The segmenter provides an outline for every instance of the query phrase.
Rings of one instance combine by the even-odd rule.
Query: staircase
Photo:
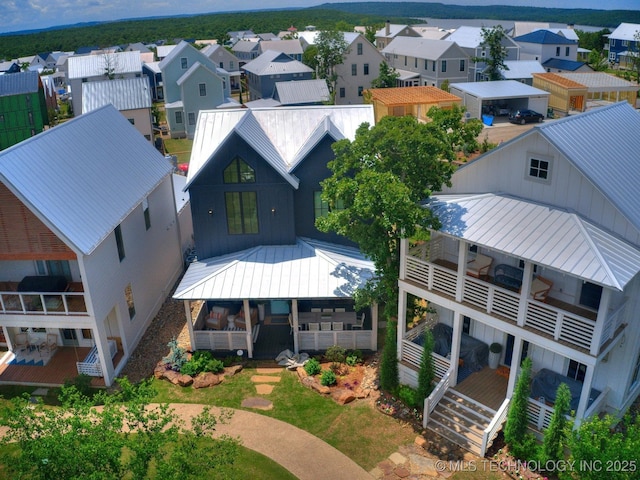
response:
[[[474,400],[450,388],[445,394],[431,414],[427,428],[448,440],[477,455],[481,455],[483,433],[497,412],[480,404]]]

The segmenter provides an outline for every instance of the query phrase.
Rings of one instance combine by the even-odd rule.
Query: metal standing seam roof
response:
[[[634,83],[604,72],[596,72],[574,73],[567,72],[559,74],[565,78],[579,83],[590,89],[599,89],[604,88],[619,89],[638,90],[638,85]]]
[[[165,58],[174,50],[177,45],[162,45],[157,47],[156,53],[156,57],[160,59],[164,59]]]
[[[389,32],[387,35],[386,30],[387,26],[386,25],[375,33],[375,37],[382,37],[387,38],[394,37],[400,33],[404,29],[408,27],[413,28],[405,24],[404,25],[398,24],[389,24]]]
[[[383,54],[396,54],[425,59],[440,59],[449,49],[454,48],[461,49],[456,43],[447,39],[443,40],[435,40],[419,37],[408,37],[398,36],[391,41],[382,51]],[[460,55],[466,58],[466,54],[460,51]]]
[[[450,35],[446,37],[446,41],[455,42],[461,47],[474,49],[480,46],[483,42],[482,33],[482,27],[462,26],[453,31]]]
[[[170,164],[113,106],[109,105],[80,116],[0,152],[0,180],[75,251],[88,256],[173,170]]]
[[[516,42],[551,45],[576,45],[576,40],[569,39],[546,29],[540,29],[521,36],[515,37],[512,39]]]
[[[288,73],[313,73],[312,69],[301,62],[290,57],[285,53],[272,50],[268,50],[263,53],[253,60],[245,64],[242,69],[257,75],[272,75]]]
[[[444,91],[440,88],[429,86],[414,86],[412,87],[384,88],[367,90],[371,93],[373,99],[388,105],[427,104],[445,102],[453,102],[460,103],[462,98]]]
[[[640,270],[640,249],[624,241],[571,212],[506,195],[494,194],[471,194],[467,195],[435,195],[428,204],[442,223],[442,232],[478,245],[504,252],[546,267],[581,278],[590,282],[622,291]]]
[[[120,111],[143,109],[150,109],[152,105],[151,94],[148,78],[147,76],[135,78],[110,80],[98,82],[88,82],[83,85],[82,92],[82,113],[86,113],[97,109],[108,104],[111,104]]]
[[[151,71],[156,74],[162,73],[160,68],[159,65],[160,62],[144,62],[144,65]]]
[[[370,126],[375,123],[372,105],[346,105],[344,106],[318,106],[206,110],[200,112],[193,143],[187,187],[233,133],[238,134],[296,189],[299,181],[291,172],[301,159],[300,155],[311,145],[315,146],[324,135],[329,134],[333,139],[343,138],[354,139],[357,128],[366,121]]]
[[[259,41],[244,40],[240,40],[233,45],[232,51],[237,52],[247,53],[252,52],[259,49]]]
[[[261,51],[273,50],[285,53],[289,55],[302,55],[303,51],[302,45],[298,39],[293,39],[289,40],[264,40],[259,43]]]
[[[609,38],[633,41],[637,41],[635,37],[638,32],[640,32],[640,24],[622,23],[610,34],[609,33]]]
[[[35,71],[28,71],[24,72],[18,72],[11,74],[0,75],[0,96],[11,96],[20,94],[33,93],[38,91],[39,87],[39,74]]]
[[[551,68],[569,71],[575,71],[584,66],[585,62],[554,58],[546,60],[543,64],[544,68]]]
[[[476,97],[485,99],[498,98],[514,98],[532,96],[549,96],[550,93],[515,80],[503,80],[499,81],[474,82],[462,83],[452,83],[450,87],[472,95]]]
[[[139,51],[133,51],[131,52],[123,52],[103,54],[72,56],[67,59],[67,78],[72,79],[105,75],[107,66],[112,67],[114,74],[137,73],[141,73],[142,69],[142,63]]]
[[[513,79],[533,78],[531,73],[545,73],[546,71],[539,61],[531,60],[520,60],[516,61],[505,61],[504,65],[509,68],[505,70],[501,69],[499,70],[504,79],[508,80]]]
[[[323,79],[317,79],[315,80],[305,80],[297,81],[277,82],[275,85],[276,97],[282,105],[290,105],[319,102],[326,102],[330,100],[330,94],[328,89],[327,82]]]
[[[375,268],[373,262],[369,261],[356,249],[299,237],[296,245],[276,246],[261,246],[223,256],[198,261],[191,264],[177,288],[172,298],[182,300],[209,299],[239,300],[248,298],[255,299],[349,298],[374,275]]]

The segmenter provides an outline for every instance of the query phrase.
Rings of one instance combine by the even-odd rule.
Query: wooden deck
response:
[[[0,365],[0,384],[27,385],[55,387],[64,385],[65,381],[75,378],[78,374],[76,362],[83,360],[90,351],[90,347],[58,347],[53,356],[45,366],[36,366],[14,365],[4,363]],[[92,377],[92,385],[96,387],[105,387],[104,379],[100,377]],[[113,360],[116,366],[124,355],[120,349],[116,354]]]
[[[452,389],[494,410],[498,410],[506,397],[508,378],[498,375],[497,370],[490,369],[489,367],[484,367],[483,369],[470,375],[464,380]]]

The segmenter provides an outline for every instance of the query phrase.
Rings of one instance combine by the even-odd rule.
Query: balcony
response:
[[[67,316],[78,315],[88,315],[86,304],[84,291],[81,283],[77,282],[69,284],[67,291],[63,292],[29,292],[17,291],[18,282],[0,282],[0,313],[5,314],[40,315],[63,315]]]
[[[519,326],[566,345],[597,355],[607,343],[622,331],[625,303],[618,305],[616,309],[608,313],[600,333],[596,326],[597,313],[564,302],[548,296],[543,303],[530,297],[524,298],[520,293],[495,284],[489,274],[478,279],[465,274],[459,279],[457,263],[444,259],[437,253],[442,251],[430,245],[431,251],[426,255],[423,247],[409,251],[406,257],[406,280],[439,295],[460,300],[466,305],[506,322]],[[433,260],[427,261],[430,256]]]

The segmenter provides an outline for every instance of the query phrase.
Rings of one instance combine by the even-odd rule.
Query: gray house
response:
[[[211,60],[221,69],[226,70],[229,76],[232,91],[240,89],[240,80],[241,76],[240,65],[240,60],[228,50],[222,46],[215,44],[214,45],[210,45],[201,50],[201,53],[208,57]]]
[[[263,98],[267,98],[272,97],[276,82],[281,82],[295,80],[311,80],[313,76],[313,70],[307,66],[283,53],[271,50],[268,50],[254,60],[244,65],[242,69],[246,71],[248,77],[249,99],[251,101]]]

